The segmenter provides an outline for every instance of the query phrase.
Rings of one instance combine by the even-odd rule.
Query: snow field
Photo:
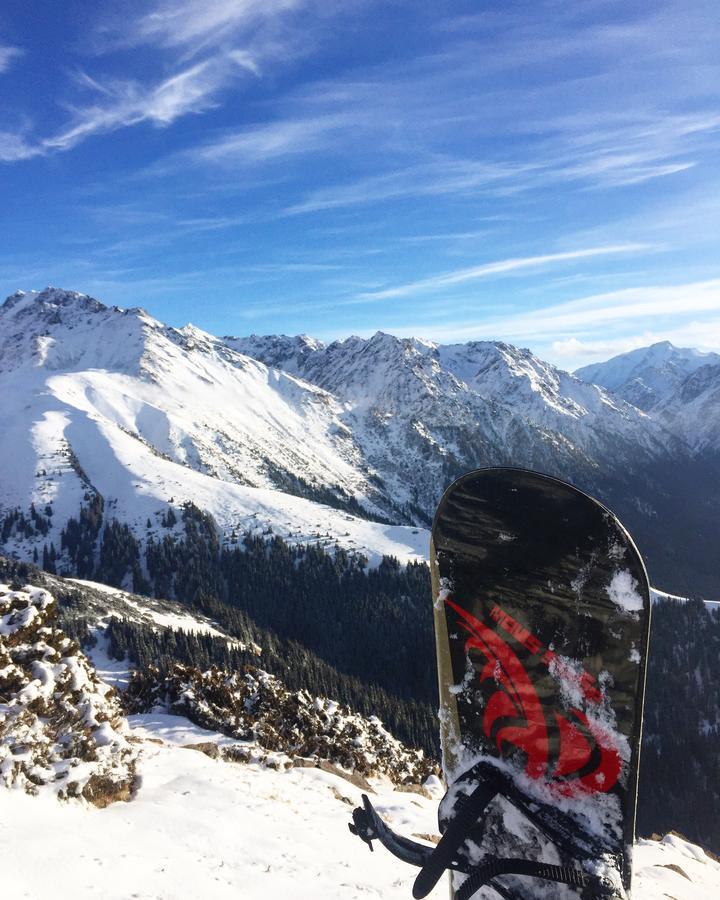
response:
[[[224,536],[249,532],[277,534],[293,544],[317,543],[332,550],[335,544],[367,556],[371,565],[379,563],[383,555],[394,555],[402,562],[426,560],[430,536],[425,528],[379,524],[313,501],[266,487],[254,487],[233,482],[218,460],[212,470],[199,471],[182,462],[159,455],[153,448],[98,411],[84,408],[69,387],[61,400],[51,393],[83,377],[76,374],[48,379],[52,390],[38,388],[29,404],[19,383],[3,392],[9,405],[11,396],[16,398],[17,406],[8,412],[13,427],[0,435],[0,452],[6,463],[6,474],[0,486],[0,507],[27,509],[32,499],[41,510],[47,502],[53,505],[53,521],[49,534],[34,540],[39,551],[52,541],[60,549],[60,532],[70,516],[77,517],[87,488],[66,461],[69,448],[75,448],[90,484],[106,499],[105,519],[116,518],[128,524],[140,540],[152,535],[157,539],[168,533],[157,521],[171,500],[176,509],[189,500],[213,515]],[[9,540],[4,552],[17,552],[22,559],[30,554],[33,542]],[[124,379],[107,373],[93,373],[95,378]],[[208,421],[199,431],[210,433],[214,429]],[[148,519],[154,524],[149,532],[145,526]],[[270,435],[262,445],[273,446]],[[32,434],[32,445],[27,445],[27,435]]]
[[[144,744],[139,767],[140,788],[131,803],[117,803],[103,811],[15,794],[3,797],[0,809],[0,841],[14,849],[2,876],[4,898],[49,898],[83,900],[140,898],[144,900],[174,900],[200,898],[331,900],[367,897],[408,898],[414,871],[381,852],[373,854],[346,829],[352,807],[360,802],[361,791],[343,779],[318,769],[294,769],[284,772],[212,760],[202,753],[172,745]],[[397,825],[422,834],[433,830],[434,802],[413,794],[395,794],[385,789],[380,808],[392,808]],[[213,736],[183,720],[179,726],[160,724],[160,734],[196,743]],[[42,847],[43,866],[37,866],[38,847]],[[431,895],[446,898],[444,886]],[[152,733],[151,721],[141,732]]]
[[[0,842],[13,848],[3,864],[3,896],[9,900],[52,898],[59,900],[183,900],[191,898],[261,900],[351,900],[376,897],[385,900],[409,900],[415,871],[378,847],[373,855],[347,828],[352,807],[360,802],[361,790],[340,777],[318,769],[291,769],[285,772],[219,761],[181,745],[228,739],[201,729],[181,717],[154,715],[130,717],[134,736],[144,738],[139,763],[139,786],[134,800],[99,810],[76,803],[60,804],[50,796],[29,797],[17,792],[4,793],[0,807]],[[715,900],[720,894],[720,865],[695,846],[670,835],[661,842],[640,840],[635,851],[635,900]],[[373,801],[392,827],[408,835],[434,834],[437,798],[394,791],[386,784],[378,784]],[[447,900],[447,887],[443,881],[430,896]]]

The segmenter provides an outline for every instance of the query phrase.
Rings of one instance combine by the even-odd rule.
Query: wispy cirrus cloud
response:
[[[307,0],[209,0],[199,3],[194,0],[165,0],[125,26],[121,26],[125,41],[129,43],[148,43],[170,48],[193,46],[193,52],[204,49],[210,44],[214,45],[231,40],[265,23],[275,22],[283,15],[308,5]]]
[[[248,65],[239,65],[234,59],[222,58],[196,64],[156,84],[146,86],[134,81],[112,81],[101,83],[85,77],[84,81],[94,88],[106,100],[75,111],[76,124],[41,143],[44,148],[66,150],[91,134],[110,131],[147,121],[158,126],[167,126],[181,116],[200,113],[215,105],[217,92],[242,70],[248,71]]]
[[[439,158],[387,172],[314,190],[285,208],[284,214],[290,216],[373,204],[410,197],[513,193],[536,190],[563,183],[575,183],[582,187],[596,189],[629,186],[678,174],[697,166],[697,142],[704,139],[715,140],[720,128],[720,112],[710,112],[704,116],[650,117],[640,125],[628,127],[625,122],[596,121],[592,134],[581,131],[578,123],[546,123],[553,135],[535,138],[535,152],[529,157],[498,156],[482,158]],[[374,124],[356,114],[352,135],[379,129]],[[329,130],[317,136],[318,146],[333,136]],[[433,156],[433,146],[426,146],[426,156]]]
[[[0,74],[6,71],[12,66],[14,62],[22,56],[24,52],[22,48],[14,46],[0,45]]]
[[[0,162],[7,162],[11,163],[31,158],[42,154],[42,150],[31,142],[22,134],[6,131],[0,131]]]
[[[8,133],[9,146],[0,151],[0,160],[15,161],[72,149],[91,136],[110,132],[147,122],[157,126],[166,126],[185,116],[203,113],[220,105],[222,92],[244,75],[262,76],[262,68],[267,60],[287,60],[291,58],[290,37],[280,26],[283,16],[307,4],[308,0],[268,0],[264,2],[227,0],[167,0],[136,18],[123,19],[104,26],[105,49],[130,48],[145,44],[152,45],[172,58],[174,73],[161,79],[118,78],[77,73],[73,79],[76,87],[95,94],[89,102],[65,104],[70,111],[70,122],[54,134],[34,139],[23,133]],[[19,51],[15,48],[0,47],[0,73]],[[190,64],[190,59],[198,57],[200,61]]]
[[[507,186],[539,168],[535,162],[487,162],[482,160],[456,159],[446,159],[410,166],[383,174],[370,176],[353,182],[316,190],[307,195],[304,199],[285,208],[282,214],[292,216],[337,208],[360,206],[411,197],[463,194]]]
[[[242,129],[222,136],[213,141],[194,148],[183,155],[185,161],[236,165],[253,163],[296,154],[311,153],[325,148],[339,131],[349,128],[356,121],[352,115],[339,112],[322,116],[274,121],[257,127]]]
[[[70,150],[89,137],[147,122],[159,127],[168,126],[181,117],[206,111],[217,103],[217,94],[242,72],[252,71],[252,65],[231,55],[195,64],[157,83],[146,85],[134,80],[109,79],[105,80],[94,79],[85,73],[79,73],[75,79],[82,88],[94,94],[93,100],[85,105],[72,107],[70,124],[50,136],[33,141],[21,135],[12,135],[9,146],[0,151],[0,157],[10,161],[29,158],[54,152]]]
[[[566,342],[573,339],[579,341],[596,340],[599,327],[605,329],[606,339],[611,337],[628,339],[627,328],[629,324],[650,320],[658,323],[666,321],[669,332],[675,319],[682,325],[690,314],[712,313],[720,315],[720,278],[701,281],[670,285],[645,285],[596,294],[570,301],[505,316],[478,318],[434,329],[432,337],[438,340],[465,340],[489,338],[499,338],[516,342],[550,343],[557,347],[569,349],[574,346]],[[422,333],[422,327],[416,324],[406,327],[407,333]],[[621,327],[626,329],[625,333],[610,332]]]
[[[512,258],[458,270],[380,290],[366,292],[357,296],[359,301],[376,301],[412,295],[422,292],[434,291],[485,278],[533,268],[534,269],[553,264],[604,256],[639,252],[651,249],[650,245],[645,244],[629,243],[630,244],[612,245],[518,258]]]
[[[286,214],[312,213],[415,196],[463,194],[487,185],[486,172],[478,176],[479,167],[505,169],[504,190],[524,191],[564,183],[595,189],[631,187],[655,180],[672,179],[702,164],[718,142],[720,109],[718,77],[706,79],[702,99],[685,108],[689,83],[697,79],[698,66],[708,67],[720,77],[713,39],[708,36],[698,43],[698,15],[664,13],[627,22],[584,25],[580,16],[557,9],[560,23],[524,13],[479,14],[469,28],[463,23],[463,40],[449,43],[436,53],[406,61],[388,61],[352,78],[308,84],[286,99],[294,114],[327,115],[338,109],[351,110],[357,120],[351,132],[361,148],[385,150],[385,172],[372,174],[310,190],[286,207]],[[497,69],[534,66],[541,62],[540,70],[529,85],[520,75],[515,82],[497,83]],[[570,57],[567,73],[550,70],[554,59]]]

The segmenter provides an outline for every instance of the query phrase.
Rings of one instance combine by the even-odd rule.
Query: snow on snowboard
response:
[[[431,552],[443,767],[448,790],[439,808],[440,843],[433,849],[392,833],[367,800],[354,814],[353,831],[369,842],[376,838],[401,859],[420,867],[412,896],[426,897],[447,868],[452,871],[454,900],[501,897],[507,900],[617,898],[629,896],[650,605],[647,575],[635,545],[618,519],[596,500],[558,479],[521,469],[487,468],[462,476],[443,494],[433,523]]]

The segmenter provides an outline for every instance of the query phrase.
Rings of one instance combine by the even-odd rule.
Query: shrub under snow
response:
[[[91,666],[76,644],[54,625],[54,599],[47,591],[29,586],[18,591],[0,583],[0,783],[36,794],[41,785],[48,785],[60,798],[81,797],[102,807],[116,799],[128,799],[134,774],[135,752],[122,733],[127,729],[115,692],[99,682]]]
[[[266,751],[295,759],[327,760],[347,770],[363,775],[386,774],[397,784],[422,782],[438,768],[419,751],[408,749],[388,732],[377,718],[366,718],[333,701],[312,697],[306,690],[290,691],[278,678],[252,666],[233,674],[213,668],[205,672],[177,663],[166,675],[155,669],[135,673],[124,698],[131,712],[143,712],[161,708],[171,713],[185,716],[201,726],[247,742]],[[245,755],[242,747],[234,747],[226,755],[234,759],[256,758],[250,747]]]

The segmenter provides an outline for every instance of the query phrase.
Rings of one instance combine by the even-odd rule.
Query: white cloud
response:
[[[166,47],[204,47],[209,42],[218,43],[265,21],[274,19],[305,4],[305,0],[202,0],[166,0],[131,24],[127,32],[127,41],[151,43]]]
[[[348,184],[318,190],[308,195],[305,199],[286,208],[284,214],[290,216],[331,209],[364,205],[409,197],[472,193],[482,190],[489,191],[499,189],[541,168],[537,163],[495,163],[482,160],[449,160],[416,165],[381,175],[373,176]]]
[[[630,321],[645,320],[656,321],[662,317],[670,317],[682,322],[690,313],[705,312],[720,312],[720,278],[706,281],[668,286],[645,286],[625,289],[596,295],[497,320],[490,325],[526,338],[540,335],[557,337],[574,332],[586,335],[589,329],[605,328]]]
[[[543,356],[564,368],[574,370],[589,363],[606,360],[623,353],[660,342],[668,341],[678,347],[686,347],[706,351],[720,351],[720,317],[710,316],[709,318],[695,319],[685,323],[677,322],[670,327],[659,329],[643,329],[624,336],[602,340],[583,340],[572,338],[550,342],[547,346],[537,345]]]
[[[18,47],[0,45],[0,73],[7,71],[12,66],[13,62],[23,55],[24,51]]]
[[[182,116],[201,113],[216,105],[218,93],[242,70],[251,68],[247,61],[240,62],[231,56],[224,56],[193,65],[176,74],[153,85],[144,85],[134,80],[115,80],[102,82],[82,73],[76,78],[80,85],[93,91],[97,96],[96,102],[74,108],[71,124],[57,133],[32,143],[18,135],[9,135],[6,148],[0,151],[0,158],[9,161],[25,159],[55,151],[68,151],[90,136],[148,122],[160,127],[169,125]]]
[[[555,359],[578,360],[604,360],[629,351],[655,343],[659,339],[650,332],[643,331],[642,333],[613,339],[601,340],[580,340],[574,337],[552,342],[550,347]]]
[[[185,115],[202,113],[218,105],[220,93],[244,72],[260,78],[263,62],[268,59],[287,60],[292,57],[286,34],[281,34],[281,17],[302,5],[306,0],[190,0],[168,0],[133,21],[120,21],[116,28],[106,27],[105,33],[115,33],[118,38],[111,46],[115,49],[150,44],[170,52],[179,68],[172,76],[153,82],[136,79],[102,79],[81,72],[75,78],[76,85],[95,92],[94,103],[71,105],[71,123],[54,134],[31,142],[19,135],[11,135],[11,148],[0,152],[0,160],[13,161],[71,149],[92,135],[110,132],[146,122],[165,127]],[[15,52],[15,48],[0,48],[0,71]],[[189,66],[188,58],[201,56],[201,61]],[[246,46],[238,46],[246,38]]]
[[[405,296],[424,291],[442,289],[471,281],[503,274],[529,268],[536,268],[555,263],[623,253],[635,253],[650,249],[649,245],[641,244],[621,244],[527,257],[513,258],[462,269],[377,291],[367,292],[358,296],[358,300],[381,300]]]
[[[603,351],[616,341],[627,341],[639,335],[646,341],[648,321],[655,323],[657,333],[692,336],[696,345],[701,343],[703,325],[695,322],[692,332],[686,331],[689,318],[694,315],[720,313],[720,279],[674,285],[648,285],[598,294],[563,303],[505,316],[486,317],[433,328],[432,337],[436,340],[504,339],[514,343],[529,344],[535,348],[539,346],[557,347],[561,350],[599,347]],[[403,333],[422,334],[425,329],[416,322],[400,329]],[[718,331],[712,330],[712,343],[714,347]],[[717,318],[709,317],[710,322],[717,323]],[[573,338],[580,344],[569,343]]]
[[[353,181],[316,189],[284,209],[285,216],[370,205],[409,197],[486,195],[495,196],[549,189],[567,182],[594,189],[628,187],[655,179],[671,177],[696,167],[703,158],[705,143],[715,140],[720,126],[720,117],[716,112],[700,115],[638,114],[636,123],[628,124],[625,116],[599,116],[594,123],[574,117],[549,118],[542,123],[533,122],[534,110],[527,119],[523,99],[516,96],[483,100],[516,112],[510,121],[480,105],[474,121],[466,123],[470,131],[489,114],[493,133],[514,138],[518,118],[525,123],[525,130],[533,133],[533,151],[519,157],[511,139],[502,157],[469,158],[441,156],[432,150],[437,139],[458,127],[452,116],[453,97],[447,97],[448,108],[419,104],[422,95],[445,97],[442,86],[433,88],[431,79],[406,90],[382,80],[369,83],[340,85],[325,95],[325,102],[301,98],[299,105],[327,116],[342,108],[354,141],[374,152],[385,145],[409,161],[435,156],[431,162],[413,162],[406,166]],[[384,96],[382,112],[377,112],[376,96]],[[404,138],[398,147],[398,133]]]
[[[23,135],[9,132],[4,132],[0,131],[0,162],[14,162],[26,159],[41,155],[42,151],[41,149],[29,143]]]
[[[325,146],[331,134],[348,127],[352,120],[350,116],[338,114],[304,119],[283,120],[225,135],[216,141],[202,145],[189,152],[184,156],[198,162],[233,164],[247,162],[256,162],[288,155],[315,151]]]

